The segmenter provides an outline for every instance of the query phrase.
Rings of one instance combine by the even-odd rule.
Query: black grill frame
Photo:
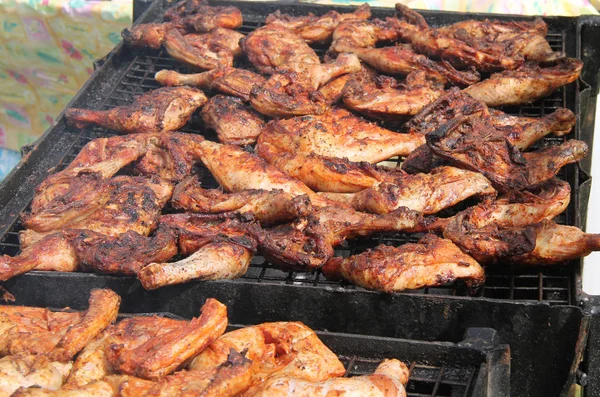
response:
[[[29,294],[33,285],[44,286],[39,281],[78,288],[78,283],[84,283],[86,288],[101,286],[120,288],[122,293],[149,300],[160,306],[151,296],[160,296],[174,305],[179,291],[189,291],[194,298],[208,294],[233,299],[232,292],[251,294],[247,298],[263,301],[270,299],[265,309],[258,309],[266,321],[288,318],[289,314],[282,310],[273,308],[281,297],[295,296],[297,302],[322,312],[315,316],[308,311],[299,313],[302,320],[316,328],[356,333],[425,339],[460,340],[460,334],[469,326],[488,326],[497,328],[517,353],[519,360],[514,367],[521,373],[513,379],[514,390],[526,390],[529,395],[553,394],[571,382],[581,357],[587,334],[588,320],[579,307],[585,298],[581,288],[579,263],[572,266],[540,269],[498,268],[491,270],[485,287],[475,296],[467,296],[467,291],[460,286],[456,288],[434,288],[388,296],[363,290],[346,283],[325,283],[318,273],[309,275],[263,268],[258,257],[247,276],[238,280],[210,283],[193,283],[154,294],[139,291],[139,284],[131,278],[82,274],[65,274],[32,272],[3,284],[12,292],[11,288]],[[94,138],[107,135],[106,131],[96,128],[81,131],[68,127],[62,115],[7,179],[0,190],[0,245],[3,253],[14,254],[18,249],[16,230],[18,223],[17,215],[26,208],[32,197],[33,187],[42,181],[48,172],[65,166],[73,157],[67,151]],[[135,73],[133,60],[140,56],[118,45],[111,55],[98,64],[104,63],[68,107],[102,108],[123,76],[130,72]],[[536,105],[507,110],[514,114],[537,116],[551,109],[558,103],[566,103],[580,117],[572,137],[580,138],[581,122],[586,115],[581,112],[588,87],[581,80],[548,99],[542,100],[541,107]],[[546,17],[551,29],[557,28],[556,38],[569,56],[582,56],[582,45],[597,48],[597,43],[581,43],[579,33],[582,23],[590,23],[576,18]],[[332,8],[343,12],[346,8],[301,4],[283,4],[219,2],[239,6],[249,21],[278,9],[291,14],[322,13]],[[562,222],[581,226],[580,203],[587,200],[578,188],[586,179],[586,174],[576,164],[565,168],[563,175],[574,188],[571,203]],[[421,321],[412,329],[403,329],[412,325],[405,319],[387,319],[356,313],[364,306],[395,311],[406,305],[406,315],[419,317],[422,311],[432,313],[427,321]],[[545,343],[562,345],[561,362],[548,364],[544,358],[540,359],[539,345],[528,345],[522,334],[538,335]],[[456,13],[423,12],[432,25],[449,23],[468,18],[483,18],[487,15],[464,15]],[[141,19],[145,21],[155,20],[160,11],[160,4],[154,3]],[[317,295],[322,299],[350,300],[352,309],[348,309],[342,302],[316,302],[308,295]],[[346,312],[337,316],[339,323],[325,317],[323,313],[334,310]],[[374,9],[374,17],[383,17],[394,13],[388,9]],[[552,379],[542,389],[534,385],[543,372],[545,379]],[[372,244],[395,239],[390,235],[378,237]],[[376,323],[373,328],[358,323],[358,318]],[[492,18],[523,19],[517,16],[494,16]],[[557,321],[562,324],[558,332],[550,325]],[[139,301],[131,304],[134,310],[140,310]],[[425,323],[431,322],[440,323],[432,327]],[[548,139],[549,144],[559,139]],[[153,312],[158,307],[148,307]]]

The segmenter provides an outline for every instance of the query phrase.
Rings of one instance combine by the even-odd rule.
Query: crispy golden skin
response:
[[[536,151],[521,154],[508,140],[505,133],[481,119],[473,116],[466,116],[452,120],[426,136],[427,144],[435,154],[461,167],[482,173],[500,190],[517,190],[530,186],[534,186],[554,177],[564,165],[578,161],[587,154],[587,145],[583,141],[569,140],[561,144]]]
[[[382,361],[373,374],[352,377],[334,378],[323,381],[309,381],[290,376],[273,376],[261,384],[251,390],[243,396],[267,396],[278,397],[299,396],[310,397],[338,395],[349,397],[406,397],[406,392],[404,386],[408,382],[409,369],[405,364],[395,359]]]
[[[117,370],[123,373],[151,380],[159,379],[173,372],[182,366],[190,359],[206,348],[224,332],[227,325],[227,310],[225,306],[213,299],[208,299],[201,309],[201,316],[190,321],[176,320],[158,317],[139,317],[124,319],[112,328],[106,343],[105,351],[108,362]]]
[[[272,190],[245,190],[235,193],[225,193],[218,189],[203,189],[197,178],[190,177],[180,183],[175,187],[171,203],[173,207],[196,213],[235,214],[249,214],[263,225],[269,225],[289,221],[299,217],[308,215],[312,210],[310,199],[306,196],[299,196],[295,197],[278,189]]]
[[[0,353],[4,355],[11,354],[27,354],[46,355],[50,361],[68,362],[82,349],[116,319],[121,298],[111,290],[98,290],[92,290],[89,300],[89,307],[87,311],[70,313],[60,312],[52,312],[46,309],[16,306],[0,306],[0,322],[8,328],[1,337],[0,344],[3,348]]]
[[[400,119],[415,115],[422,109],[440,96],[443,91],[443,86],[427,80],[425,72],[418,70],[408,75],[404,83],[398,83],[394,78],[386,76],[380,76],[374,79],[366,78],[362,75],[357,74],[347,82],[343,92],[343,102],[350,109],[376,118],[389,119]]]
[[[485,272],[477,262],[449,240],[439,238],[433,235],[426,235],[417,243],[408,243],[398,247],[381,245],[376,248],[348,258],[333,258],[323,267],[322,271],[328,278],[335,279],[341,276],[364,288],[388,292],[397,292],[409,289],[415,289],[443,285],[458,279],[464,279],[469,286],[477,287],[485,281]]]
[[[262,85],[266,80],[264,77],[248,70],[227,67],[225,68],[219,68],[196,74],[183,74],[170,70],[162,70],[156,73],[155,78],[160,84],[167,86],[179,86],[186,85],[193,86],[207,90],[215,90],[225,94],[236,96],[248,102],[253,85]]]
[[[66,111],[65,116],[69,123],[79,128],[83,128],[90,125],[96,125],[126,134],[137,133],[168,132],[177,130],[185,125],[194,111],[203,105],[207,100],[205,95],[197,89],[189,87],[163,87],[146,93],[136,98],[132,104],[121,106],[106,110],[91,110],[71,108]]]
[[[254,144],[257,138],[265,126],[265,122],[262,116],[247,106],[238,98],[221,95],[216,95],[210,99],[203,108],[201,113],[205,124],[205,127],[216,131],[219,141],[226,144],[243,145]]]
[[[290,30],[309,43],[330,41],[334,31],[341,22],[348,20],[368,20],[371,16],[371,11],[369,5],[365,3],[359,7],[352,13],[345,13],[341,14],[335,11],[330,11],[324,15],[318,16],[311,13],[306,16],[293,16],[281,13],[279,10],[267,16],[265,20],[266,24],[281,26]]]
[[[251,63],[257,68],[259,72],[269,74],[274,73],[280,67],[289,64],[311,64],[316,65],[320,64],[319,58],[314,51],[305,41],[290,30],[280,26],[270,24],[257,29],[253,31],[241,41],[242,47]]]
[[[403,207],[426,214],[434,214],[444,209],[452,206],[474,195],[481,196],[495,195],[496,191],[491,184],[482,174],[447,166],[443,166],[433,170],[431,174],[398,175],[393,182],[385,182],[356,193],[343,194],[337,193],[319,193],[325,197],[334,201],[349,205],[357,211],[361,211],[380,214],[388,213],[397,209]]]
[[[334,353],[323,344],[313,330],[299,322],[275,322],[261,324],[244,328],[226,333],[214,342],[204,351],[193,360],[189,366],[190,371],[207,370],[217,367],[226,361],[231,350],[246,351],[246,358],[251,361],[252,385],[258,385],[271,376],[291,376],[312,381],[318,381],[340,376],[344,374],[345,370],[342,364]]]
[[[542,67],[536,64],[526,64],[515,70],[501,72],[491,75],[490,78],[466,88],[465,92],[477,100],[484,102],[489,106],[499,106],[529,103],[549,95],[559,88],[576,80],[580,75],[583,65],[582,60],[571,58],[558,60],[554,66]]]

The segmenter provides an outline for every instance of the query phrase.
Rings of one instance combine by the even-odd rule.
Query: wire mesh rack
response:
[[[405,292],[412,294],[421,294],[482,297],[505,300],[545,302],[552,305],[564,305],[575,304],[574,287],[578,266],[565,266],[541,268],[524,268],[498,265],[487,269],[487,281],[477,292],[469,291],[459,282],[437,287]],[[155,73],[163,69],[169,69],[187,73],[193,72],[176,62],[163,50],[142,50],[134,56],[118,82],[100,104],[100,108],[105,109],[131,103],[134,97],[161,86],[154,78]],[[318,270],[311,272],[287,272],[276,269],[261,256],[255,256],[252,261],[249,270],[242,280],[260,283],[271,283],[342,288],[351,289],[359,288],[345,281],[337,282],[328,281]],[[563,87],[550,96],[531,104],[503,109],[507,113],[520,116],[541,117],[563,107],[574,110],[575,89]],[[384,233],[374,237],[345,242],[336,252],[339,257],[357,254],[381,244],[394,245],[418,241],[419,236],[399,233]],[[80,129],[70,127],[66,130],[72,137],[72,145],[55,170],[59,171],[70,163],[84,146],[93,139],[116,135],[111,131],[96,127]],[[0,240],[0,253],[15,255],[19,252],[18,233],[22,228],[18,218]],[[182,130],[183,132],[201,134],[208,139],[216,140],[216,134],[204,130],[202,121],[195,115]],[[578,174],[576,166],[572,165],[563,168],[558,176],[570,182],[573,196],[578,188]],[[554,51],[568,51],[565,45],[565,32],[549,31],[547,39]],[[574,196],[565,212],[555,219],[558,223],[575,225]],[[246,15],[246,19],[240,31],[247,34],[262,25],[262,19],[255,19]],[[218,188],[217,183],[207,170],[199,167],[203,188]],[[568,138],[550,136],[537,143],[533,149],[561,143]],[[391,165],[400,165],[402,158],[391,159]],[[236,67],[248,67],[247,61],[242,60]],[[317,54],[324,55],[324,48],[318,49]],[[452,214],[452,209],[446,213]]]

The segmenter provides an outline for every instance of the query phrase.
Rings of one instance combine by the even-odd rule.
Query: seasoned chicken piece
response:
[[[408,75],[404,83],[398,83],[394,78],[386,76],[380,76],[372,80],[356,75],[347,82],[343,92],[343,102],[350,109],[376,118],[391,119],[405,118],[416,114],[442,94],[443,87],[426,79],[426,74],[422,71],[416,71]]]
[[[99,381],[77,388],[63,388],[56,390],[43,389],[32,387],[26,389],[22,388],[13,393],[11,397],[116,397],[117,395],[111,385],[103,381]]]
[[[483,103],[475,100],[470,96],[457,89],[453,88],[425,108],[405,125],[409,132],[425,134],[435,130],[445,123],[460,116],[469,115],[477,116],[504,133],[508,141],[518,149],[524,150],[546,135],[552,133],[557,136],[562,136],[569,133],[576,122],[576,117],[570,110],[561,108],[552,113],[539,118],[510,116],[498,110],[490,109]],[[444,164],[444,160],[436,156],[426,144],[411,152],[402,165],[402,169],[410,173],[429,172],[436,167]]]
[[[273,152],[288,152],[292,154],[305,156],[316,155],[329,157],[346,158],[350,161],[376,163],[386,160],[395,156],[405,156],[426,142],[424,136],[419,134],[403,134],[390,131],[356,116],[343,108],[335,108],[322,115],[297,117],[289,119],[270,122],[258,138],[256,149],[257,153],[271,162],[276,159],[263,156],[263,145],[269,146]]]
[[[34,387],[53,390],[59,389],[68,375],[72,367],[72,363],[63,363],[51,361],[43,355],[39,356],[35,355],[16,355],[0,358],[0,392],[2,396],[10,396],[20,388]]]
[[[201,316],[188,321],[171,319],[159,317],[136,317],[124,319],[112,328],[104,348],[107,359],[114,369],[122,373],[140,377],[146,379],[157,380],[173,372],[184,365],[186,361],[194,357],[219,337],[224,332],[227,325],[227,310],[225,306],[214,299],[207,299],[201,310]]]
[[[259,157],[234,146],[220,144],[208,141],[201,142],[202,161],[222,187],[228,192],[237,192],[250,189],[271,190],[279,189],[293,197],[307,195],[313,205],[320,206],[327,202],[301,182],[290,177],[267,163]]]
[[[342,21],[351,20],[368,20],[371,16],[371,11],[369,5],[365,3],[356,9],[354,12],[341,14],[332,10],[321,16],[317,16],[311,13],[305,16],[294,16],[283,14],[278,10],[266,17],[266,24],[281,26],[290,30],[309,43],[318,42],[326,42],[330,40],[334,30]]]
[[[8,331],[0,337],[3,348],[0,354],[4,355],[25,354],[45,355],[50,361],[69,362],[82,349],[116,319],[121,298],[111,290],[94,289],[91,293],[89,300],[89,309],[85,312],[66,313],[62,312],[52,312],[47,309],[17,306],[0,306],[0,320],[4,324],[10,324]]]
[[[125,134],[136,133],[168,132],[177,130],[185,125],[194,111],[203,105],[207,100],[202,91],[189,87],[163,87],[146,93],[140,96],[130,105],[120,106],[106,110],[91,110],[71,108],[66,111],[65,116],[69,123],[79,128],[95,125],[118,131]]]
[[[330,106],[339,102],[342,98],[343,90],[347,82],[352,76],[352,74],[347,74],[332,80],[326,84],[319,88],[318,92],[323,98],[325,103]]]
[[[547,24],[539,17],[532,21],[503,21],[486,19],[482,21],[474,20],[461,21],[448,26],[440,27],[437,31],[464,42],[477,50],[492,54],[499,54],[518,59],[523,56],[527,61],[548,62],[564,57],[564,52],[554,52],[545,38],[547,31]]]
[[[486,80],[466,88],[465,92],[477,100],[484,102],[489,106],[499,106],[529,103],[549,95],[557,89],[578,79],[584,64],[580,59],[566,58],[557,61],[555,66],[543,67],[533,64],[526,64],[516,70],[509,71],[493,74]]]
[[[115,370],[107,359],[105,348],[113,328],[109,327],[92,341],[86,345],[77,357],[67,378],[64,387],[70,389],[78,389],[103,379],[108,375],[115,373]]]
[[[227,360],[230,350],[246,351],[246,358],[251,361],[252,385],[259,385],[271,376],[288,376],[311,381],[320,381],[341,376],[345,373],[344,367],[335,354],[323,344],[313,330],[299,322],[273,322],[247,327],[226,333],[210,345],[192,361],[188,368],[192,371],[205,371],[223,364]]]
[[[85,229],[111,236],[116,236],[129,231],[134,231],[143,235],[147,235],[156,228],[161,209],[171,197],[173,189],[173,185],[156,177],[149,178],[141,177],[120,176],[102,180],[98,174],[82,174],[80,182],[72,183],[64,194],[56,197],[43,208],[37,211],[21,215],[24,227],[43,234],[67,228],[76,229]],[[93,191],[84,187],[87,182],[92,186]]]
[[[188,257],[179,261],[170,263],[152,263],[142,269],[137,275],[143,287],[148,290],[155,289],[163,286],[183,283],[194,279],[203,280],[211,280],[234,279],[240,277],[246,273],[253,255],[252,251],[239,245],[223,241],[212,242],[201,247],[194,253]]]
[[[146,24],[141,24],[133,26],[134,27],[124,29],[121,33],[125,46],[136,48],[143,48],[160,49],[164,41],[167,31],[178,27],[176,25],[167,23],[148,23]]]
[[[209,32],[219,28],[235,29],[240,27],[243,22],[242,12],[238,8],[231,6],[209,6],[206,2],[195,0],[184,0],[177,3],[165,12],[165,20],[170,21],[173,23],[184,26],[187,30],[198,32]]]
[[[203,189],[197,178],[191,177],[178,184],[175,188],[171,203],[174,208],[198,213],[233,214],[248,214],[264,225],[290,221],[299,217],[308,215],[312,210],[310,199],[304,195],[295,197],[278,189],[272,190],[245,190],[228,194],[216,189]]]
[[[290,30],[277,25],[269,24],[253,31],[241,41],[242,47],[251,63],[257,68],[259,72],[267,74],[275,73],[278,68],[290,64],[307,64],[319,65],[320,61],[314,50],[308,46],[305,41]]]
[[[479,82],[480,78],[478,73],[471,71],[459,71],[446,62],[435,62],[423,55],[415,53],[410,47],[410,45],[398,45],[391,47],[377,48],[353,46],[348,40],[337,40],[332,46],[330,50],[341,53],[341,52],[354,53],[364,62],[381,72],[391,74],[407,75],[414,71],[421,70],[427,73],[427,77],[443,84],[451,83],[466,86]]]
[[[569,140],[561,144],[536,151],[521,154],[518,149],[512,146],[504,133],[477,117],[468,116],[452,120],[426,136],[427,144],[435,154],[461,167],[480,172],[484,175],[500,190],[517,190],[539,184],[555,176],[563,166],[581,160],[587,153],[587,145],[583,141]]]
[[[405,364],[395,359],[382,361],[373,374],[351,377],[335,378],[323,381],[313,382],[289,376],[273,376],[244,395],[255,397],[263,396],[278,397],[289,397],[293,396],[304,397],[325,397],[333,395],[342,395],[348,397],[406,397],[406,392],[404,386],[408,382],[409,370]]]
[[[546,182],[539,187],[528,191],[516,192],[489,203],[485,202],[461,212],[447,221],[447,225],[444,229],[444,236],[451,240],[482,263],[492,263],[516,255],[530,253],[535,247],[535,234],[529,226],[537,224],[546,220],[550,220],[565,210],[569,204],[571,191],[568,183],[555,178]]]
[[[251,92],[250,99],[251,105],[259,112],[271,117],[289,117],[310,114],[320,114],[324,112],[327,105],[324,98],[318,93],[317,89],[333,78],[346,74],[361,71],[360,61],[354,54],[340,54],[333,63],[313,65],[299,64],[287,64],[282,72],[273,75],[262,85],[255,85]]]
[[[344,45],[349,45],[355,47],[374,47],[377,43],[382,42],[397,41],[400,36],[396,28],[391,24],[389,18],[384,21],[378,19],[370,20],[364,20],[355,19],[344,21],[337,26],[333,33],[333,42],[330,49],[334,52],[344,52],[335,50],[338,41],[344,42]]]
[[[194,74],[183,74],[170,70],[162,70],[155,74],[155,78],[160,84],[168,86],[179,86],[184,85],[195,86],[207,90],[215,90],[225,94],[239,97],[246,101],[249,100],[251,90],[254,86],[263,84],[266,80],[263,76],[244,69],[228,68],[218,68],[206,72]]]
[[[328,279],[336,279],[341,276],[359,286],[369,289],[388,292],[397,292],[409,289],[416,289],[443,285],[462,278],[472,288],[479,287],[485,280],[485,274],[483,269],[473,258],[466,254],[449,240],[440,238],[430,234],[425,236],[417,243],[408,243],[398,247],[382,245],[357,255],[346,258],[333,258],[321,269]]]
[[[241,99],[222,95],[216,95],[210,99],[203,108],[201,113],[205,124],[205,127],[216,131],[220,142],[229,144],[242,145],[254,144],[266,124],[262,116],[243,103]]]
[[[201,69],[213,69],[227,67],[231,67],[235,56],[241,55],[242,51],[238,41],[245,36],[235,31],[221,28],[218,28],[208,33],[200,34],[188,34],[184,36],[176,29],[168,30],[164,37],[163,45],[171,57],[189,66]]]
[[[422,16],[402,4],[396,4],[396,10],[405,20],[389,19],[389,23],[395,27],[403,40],[409,41],[415,51],[421,53],[447,61],[456,67],[473,66],[479,71],[510,70],[517,68],[523,61],[503,54],[489,54],[473,47],[461,40],[455,38],[451,35],[429,27]]]
[[[397,176],[393,183],[386,182],[356,193],[319,193],[325,197],[333,201],[349,205],[358,211],[380,214],[385,214],[393,211],[401,207],[405,207],[426,214],[434,214],[444,209],[452,206],[474,195],[480,196],[495,195],[496,191],[491,184],[482,174],[447,166],[443,166],[433,170],[431,174],[421,174]]]

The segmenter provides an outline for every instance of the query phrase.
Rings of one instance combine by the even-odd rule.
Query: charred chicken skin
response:
[[[390,292],[395,292],[412,289],[442,285],[463,278],[470,286],[476,287],[484,283],[485,277],[484,271],[477,262],[449,240],[439,238],[433,235],[427,235],[416,244],[408,243],[398,247],[381,245],[376,248],[357,255],[346,258],[333,258],[324,266],[322,270],[326,277],[335,279],[341,276],[364,288]]]
[[[203,1],[193,0],[184,0],[177,3],[165,12],[165,20],[177,25],[181,25],[191,31],[200,32],[208,32],[218,28],[236,29],[242,25],[243,19],[241,11],[235,7],[229,6],[210,6]]]
[[[107,110],[67,109],[65,116],[69,123],[79,128],[95,125],[127,134],[136,133],[155,133],[175,131],[185,125],[193,113],[206,102],[207,98],[201,91],[190,87],[165,87],[145,93],[139,97],[130,105],[120,106]]]
[[[205,127],[216,131],[219,141],[227,144],[246,145],[255,143],[256,139],[261,133],[265,125],[263,117],[252,109],[244,104],[239,98],[229,97],[222,95],[216,95],[210,99],[203,108],[201,113],[205,124]]]
[[[267,16],[265,23],[275,26],[281,26],[290,30],[309,43],[330,41],[336,27],[342,22],[348,20],[366,20],[371,17],[371,13],[369,5],[365,3],[353,12],[341,14],[335,11],[331,11],[321,16],[317,16],[312,13],[306,16],[297,17],[281,13],[279,10]]]

